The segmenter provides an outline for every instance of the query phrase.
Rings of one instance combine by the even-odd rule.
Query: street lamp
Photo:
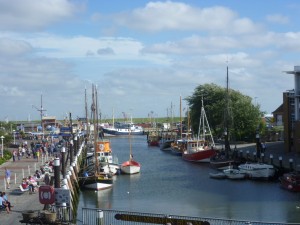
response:
[[[1,154],[3,159],[3,142],[4,136],[2,136],[0,137],[1,139],[2,145],[1,150]]]

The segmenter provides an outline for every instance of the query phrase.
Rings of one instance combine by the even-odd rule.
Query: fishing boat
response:
[[[186,149],[186,139],[187,137],[185,133],[183,133],[182,116],[182,99],[180,95],[180,124],[179,137],[178,135],[172,144],[171,142],[171,153],[178,156],[182,156],[184,149]]]
[[[261,179],[268,180],[274,177],[276,172],[274,167],[273,165],[257,162],[246,162],[248,163],[240,164],[238,167],[238,168],[241,172],[246,173],[249,178],[252,179]]]
[[[148,146],[158,146],[159,148],[160,142],[161,137],[158,131],[154,132],[150,132],[147,136],[147,140]]]
[[[198,132],[197,138],[195,139],[187,139],[186,142],[186,147],[182,154],[182,158],[185,160],[193,162],[210,162],[210,158],[216,154],[215,145],[213,137],[210,128],[206,115],[203,103],[203,97],[202,99],[202,103],[200,117]]]
[[[100,169],[102,172],[109,173],[113,175],[116,175],[118,172],[120,168],[119,163],[118,165],[118,160],[117,158],[113,156],[112,151],[110,145],[110,140],[108,139],[102,139],[98,141],[97,140],[96,150],[97,158],[99,162]]]
[[[282,188],[293,192],[300,192],[300,173],[298,172],[292,172],[288,173],[284,173],[280,178],[279,176],[280,185]]]
[[[98,136],[98,121],[97,117],[98,113],[97,94],[97,90],[95,86],[93,84],[92,89],[92,103],[93,127],[93,133],[94,134],[89,137],[93,140],[94,158],[88,157],[86,157],[85,163],[84,167],[82,171],[80,171],[79,178],[79,184],[82,189],[86,189],[95,190],[97,191],[112,188],[113,184],[113,178],[111,173],[108,173],[101,171],[101,166],[100,168],[99,163],[98,156],[96,150],[98,146],[97,146],[99,134]],[[86,110],[87,112],[87,108],[86,106]]]
[[[171,147],[170,149],[172,154],[179,156],[182,156],[182,154],[184,150],[185,148],[186,150],[186,139],[177,139],[179,140],[175,140],[172,144],[171,142]]]
[[[175,140],[177,135],[177,132],[173,131],[174,132],[170,131],[163,131],[161,135],[160,144],[160,149],[164,151],[170,151],[171,149],[172,142],[173,144]]]
[[[129,132],[129,160],[122,163],[120,168],[122,173],[127,174],[135,174],[140,173],[141,166],[140,163],[139,163],[133,159],[132,150],[131,140],[131,136]]]

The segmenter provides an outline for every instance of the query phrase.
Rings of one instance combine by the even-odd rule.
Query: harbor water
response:
[[[191,163],[184,160],[168,151],[163,151],[156,147],[148,147],[146,139],[146,136],[132,136],[131,141],[132,149],[132,153],[135,160],[141,163],[141,170],[140,174],[130,175],[119,174],[114,177],[114,185],[112,189],[100,191],[84,191],[80,193],[80,199],[78,209],[78,222],[80,225],[80,215],[82,207],[118,210],[173,215],[201,217],[222,218],[227,219],[268,222],[291,223],[300,223],[300,197],[299,193],[293,193],[282,189],[277,181],[230,180],[219,180],[210,178],[208,173],[216,171],[206,163]],[[110,137],[111,145],[113,153],[121,163],[129,159],[130,146],[128,137]]]

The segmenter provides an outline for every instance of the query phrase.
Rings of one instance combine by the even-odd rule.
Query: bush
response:
[[[3,159],[0,155],[0,165],[6,162],[12,158],[12,153],[10,151],[6,150],[4,150],[3,153]]]

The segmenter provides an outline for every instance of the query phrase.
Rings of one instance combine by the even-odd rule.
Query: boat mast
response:
[[[171,101],[171,129],[173,129],[173,105]]]
[[[187,120],[188,124],[187,128],[188,126],[187,135],[188,139],[191,139],[192,137],[192,135],[190,135],[190,124],[191,126],[190,121],[190,114],[188,106],[187,108]]]
[[[182,100],[180,95],[180,136],[182,140]]]
[[[128,133],[129,141],[129,148],[130,148],[129,161],[133,160],[132,159],[132,150],[131,137],[131,131],[129,128],[129,135]]]
[[[96,152],[97,144],[97,129],[98,131],[96,120],[97,116],[96,113],[96,98],[95,94],[96,92],[96,88],[94,84],[92,86],[92,107],[91,107],[93,115],[94,134],[94,149],[95,165],[95,174],[99,173],[98,172],[98,161]]]
[[[228,66],[227,67],[226,85],[226,96],[225,101],[226,99],[226,105],[224,119],[224,123],[225,131],[224,129],[225,143],[225,154],[228,158],[229,150],[230,152],[229,135],[229,83]]]
[[[90,139],[90,128],[88,116],[88,112],[87,99],[87,91],[85,87],[85,111],[86,119],[87,133],[87,138]]]
[[[113,127],[114,129],[114,107],[113,109],[113,113],[112,111],[113,115],[111,116],[113,116],[112,121]]]
[[[203,98],[203,96],[202,95],[201,104],[202,104],[201,109],[200,119],[199,123],[197,145],[197,149],[198,147],[199,141],[203,141],[205,145],[206,137],[206,129],[208,129],[208,135],[210,139],[209,142],[211,142],[211,146],[215,146],[214,140],[212,134],[208,121],[204,107]]]

